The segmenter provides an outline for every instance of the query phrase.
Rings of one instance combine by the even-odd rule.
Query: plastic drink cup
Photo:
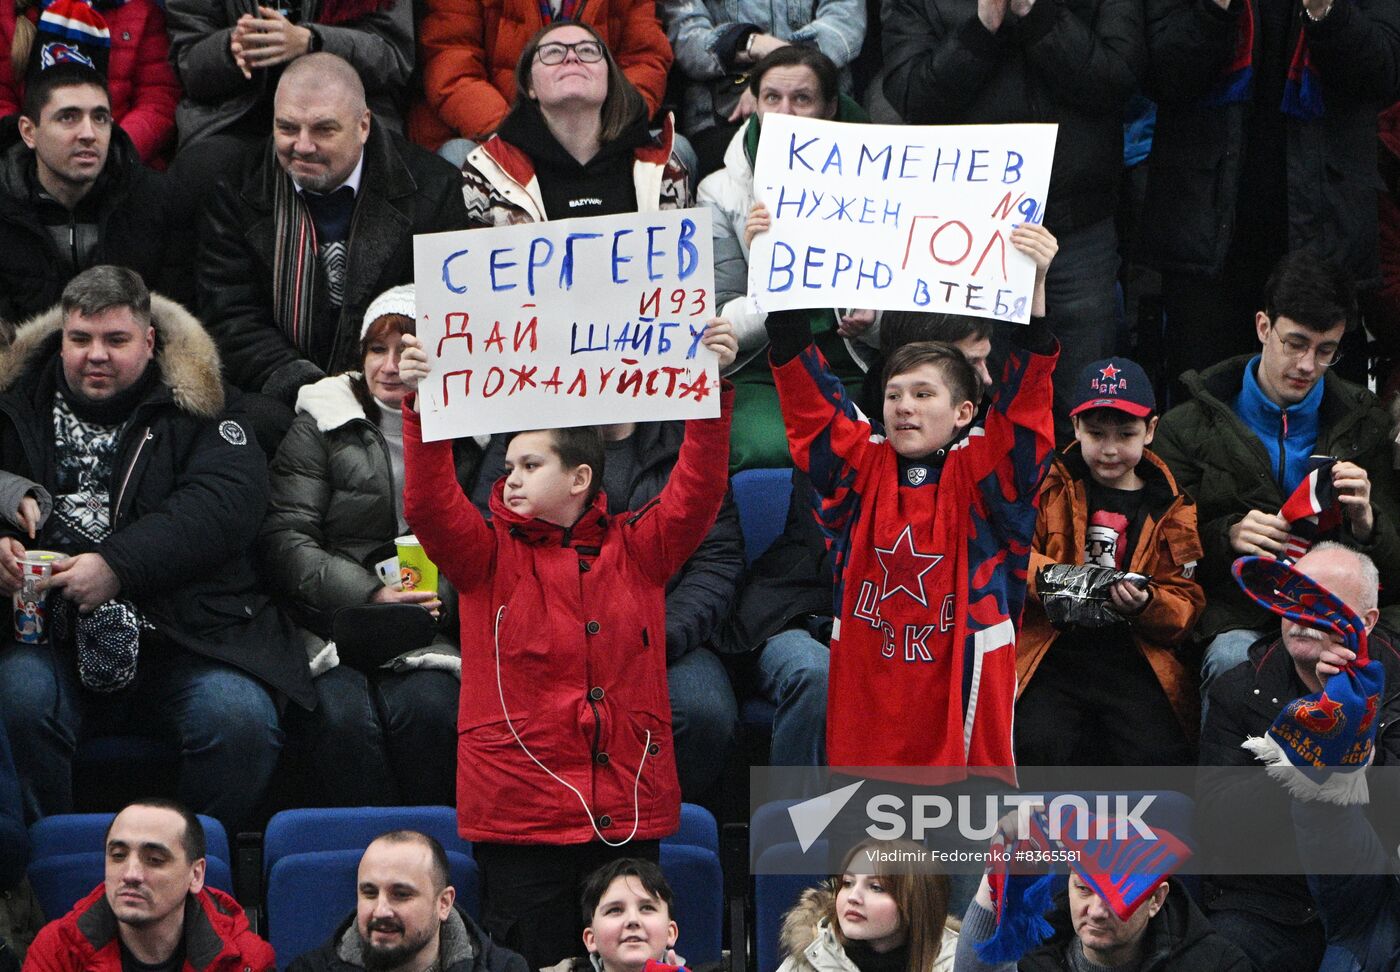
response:
[[[63,554],[51,551],[31,550],[18,563],[22,574],[21,587],[13,596],[14,637],[17,642],[28,644],[42,644],[48,641],[46,595],[38,590],[39,583],[51,575],[55,563],[66,558]]]
[[[425,591],[436,592],[438,587],[438,568],[426,556],[420,543],[414,535],[405,535],[395,539],[400,569],[401,589],[405,591]]]

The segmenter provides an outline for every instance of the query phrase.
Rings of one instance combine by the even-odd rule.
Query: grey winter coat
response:
[[[795,44],[817,48],[842,69],[843,87],[849,88],[846,66],[861,52],[868,20],[865,0],[659,0],[656,10],[674,50],[676,72],[684,83],[680,130],[688,135],[712,127],[729,115],[744,89],[730,77],[738,72],[733,60],[737,48],[755,30]]]

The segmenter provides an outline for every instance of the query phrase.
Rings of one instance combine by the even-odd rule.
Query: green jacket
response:
[[[1270,628],[1270,615],[1244,598],[1229,571],[1238,554],[1230,547],[1228,532],[1251,508],[1276,514],[1287,497],[1276,479],[1264,446],[1230,407],[1242,387],[1244,366],[1253,356],[1241,356],[1199,372],[1188,372],[1181,378],[1193,397],[1162,416],[1152,449],[1167,463],[1180,487],[1195,498],[1204,555],[1197,578],[1207,595],[1207,605],[1196,630],[1203,642],[1226,630]],[[1371,481],[1375,528],[1370,544],[1360,544],[1344,525],[1341,541],[1371,556],[1383,578],[1400,577],[1400,503],[1389,438],[1390,418],[1373,393],[1329,373],[1325,377],[1318,440],[1313,453],[1351,461],[1365,469]],[[1383,618],[1393,626],[1400,617],[1400,583],[1381,591]]]

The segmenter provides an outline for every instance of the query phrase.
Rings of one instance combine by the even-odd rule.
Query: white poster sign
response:
[[[526,429],[718,416],[717,357],[700,344],[705,320],[714,314],[711,222],[706,209],[573,219],[414,237],[418,331],[431,362],[431,375],[420,385],[418,403],[425,441]]]
[[[1029,316],[1035,264],[1010,244],[1009,233],[1017,223],[1042,221],[1057,130],[1055,125],[903,126],[851,124],[772,114],[765,116],[755,163],[755,197],[769,208],[772,229],[754,239],[749,262],[749,292],[763,310],[816,307],[900,309],[961,313],[1025,323]]]

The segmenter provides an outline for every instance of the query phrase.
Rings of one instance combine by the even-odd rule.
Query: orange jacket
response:
[[[527,41],[544,25],[538,0],[429,0],[419,28],[420,60],[423,67],[423,96],[410,109],[408,128],[410,139],[434,151],[445,141],[458,135],[480,141],[492,133],[503,119],[515,94],[514,68]],[[584,0],[579,20],[597,30],[626,76],[645,98],[649,115],[655,114],[662,101],[673,56],[671,47],[656,16],[654,0]]]
[[[1165,463],[1149,450],[1145,450],[1137,471],[1146,482],[1146,516],[1126,568],[1152,577],[1152,598],[1142,612],[1130,621],[1133,640],[1152,667],[1189,739],[1195,741],[1199,730],[1199,700],[1195,675],[1184,666],[1171,648],[1188,636],[1205,605],[1204,593],[1193,577],[1195,566],[1202,556],[1194,500],[1179,490]],[[1028,593],[1017,649],[1018,698],[1059,633],[1049,621],[1040,605],[1035,580],[1040,567],[1058,563],[1083,564],[1089,510],[1085,482],[1089,475],[1076,445],[1072,445],[1054,464],[1041,487],[1039,512],[1030,555]]]

